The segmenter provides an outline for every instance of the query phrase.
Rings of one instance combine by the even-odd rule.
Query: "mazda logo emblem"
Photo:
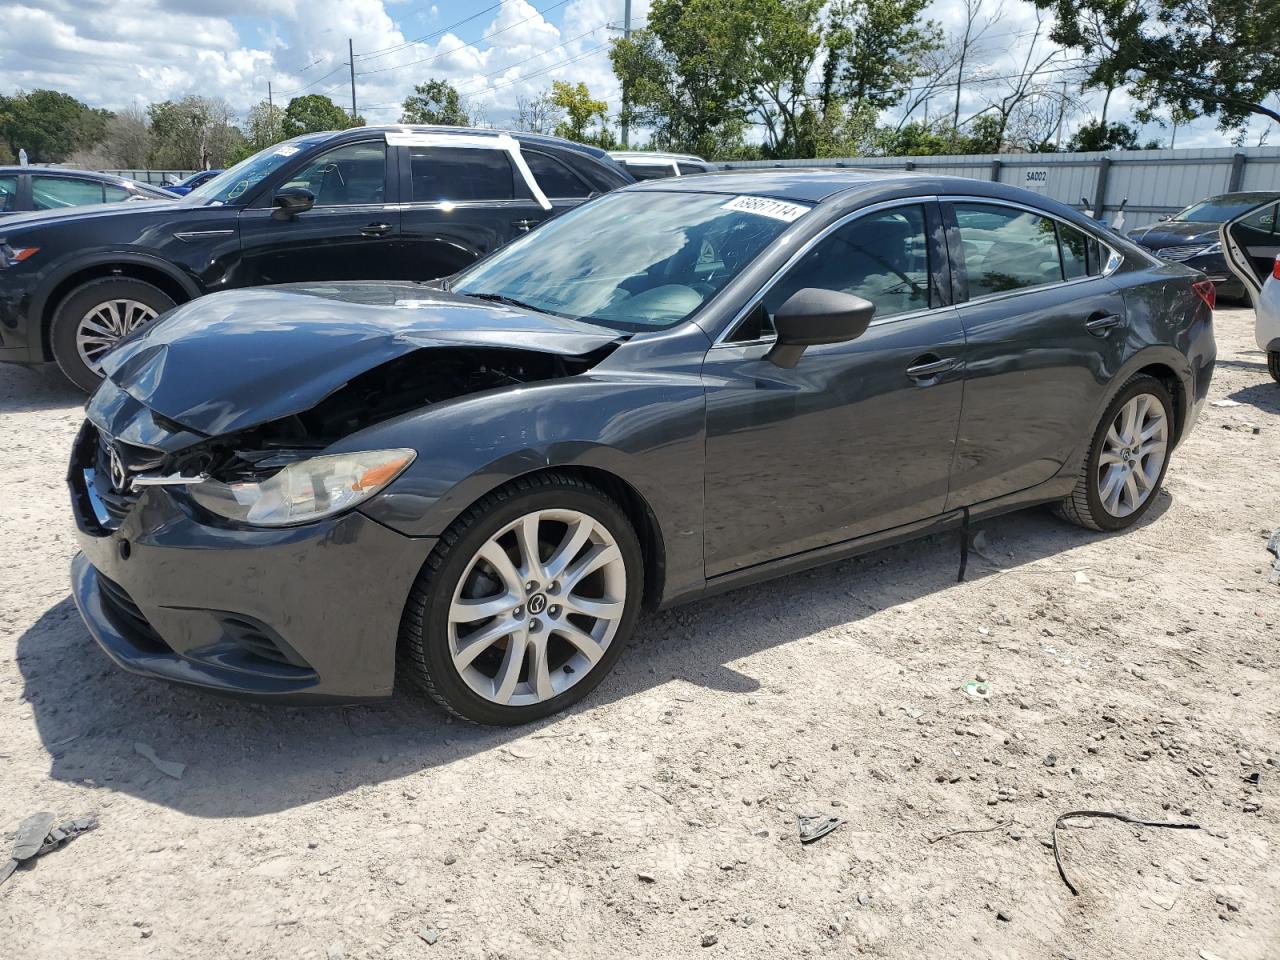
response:
[[[542,594],[537,594],[528,600],[528,608],[530,613],[536,615],[540,614],[547,608],[547,598]]]
[[[114,444],[109,447],[109,462],[111,486],[116,491],[122,493],[127,492],[129,480],[128,475],[117,448]]]

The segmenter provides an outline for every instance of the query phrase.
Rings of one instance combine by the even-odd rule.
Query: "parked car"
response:
[[[1220,242],[1224,249],[1228,266],[1248,294],[1255,308],[1255,338],[1257,345],[1266,355],[1268,370],[1273,379],[1280,383],[1280,200],[1270,200],[1237,216],[1223,225],[1220,231]]]
[[[77,207],[110,204],[133,200],[173,200],[172,196],[163,191],[135,181],[108,174],[63,168],[23,166],[0,167],[0,217],[6,218],[14,214],[36,211],[56,211]]]
[[[1125,530],[1152,508],[1172,451],[1196,422],[1213,374],[1212,284],[1184,266],[1162,262],[1055,201],[995,182],[848,171],[769,171],[650,181],[597,198],[438,283],[327,283],[219,293],[182,306],[109,353],[67,473],[81,552],[73,564],[73,593],[89,629],[115,661],[130,671],[224,692],[318,701],[387,697],[396,679],[417,683],[454,713],[484,723],[521,723],[559,710],[588,693],[619,659],[641,606],[664,607],[1032,504],[1054,503],[1066,519],[1093,530]]]
[[[177,200],[11,218],[0,222],[0,360],[27,363],[56,360],[65,374],[87,391],[97,385],[101,358],[118,339],[179,303],[215,291],[254,285],[311,280],[426,280],[453,273],[550,217],[593,196],[633,181],[600,150],[549,137],[454,128],[395,126],[310,134],[278,144],[250,157]]]
[[[1222,224],[1268,201],[1280,200],[1280,193],[1256,192],[1238,192],[1216,196],[1200,201],[1169,217],[1129,232],[1128,237],[1163,259],[1181,263],[1203,272],[1218,285],[1218,296],[1223,299],[1247,300],[1247,292],[1227,266],[1217,232]]]
[[[714,171],[716,167],[701,158],[691,155],[641,151],[610,151],[609,156],[622,166],[638,181],[693,175]]]
[[[212,169],[198,172],[176,183],[163,187],[166,191],[179,195],[185,195],[222,173],[222,169]]]

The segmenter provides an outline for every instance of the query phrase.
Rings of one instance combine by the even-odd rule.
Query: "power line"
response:
[[[492,73],[462,81],[461,85],[465,85],[489,79],[504,73],[513,68],[540,58],[553,51],[591,35],[607,25],[607,23],[601,23],[574,37],[564,40],[525,59],[508,64]],[[459,94],[464,92],[460,89]]]
[[[558,0],[558,2],[541,10],[536,10],[533,14],[492,33],[483,36],[478,40],[464,43],[448,50],[438,52],[431,56],[404,63],[362,72],[362,76],[398,70],[407,67],[432,62],[450,54],[475,46],[479,43],[497,36],[538,17],[570,1],[568,0]]]
[[[391,53],[418,43],[426,42],[439,37],[456,27],[478,18],[483,15],[501,7],[503,0],[496,3],[462,19],[420,37],[383,48],[379,48],[369,52],[359,55],[362,60],[378,59]]]

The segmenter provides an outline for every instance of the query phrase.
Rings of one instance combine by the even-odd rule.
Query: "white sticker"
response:
[[[810,207],[770,198],[743,195],[737,197],[723,205],[722,209],[733,210],[751,213],[791,223],[809,211]]]
[[[286,145],[278,148],[273,154],[276,156],[290,157],[299,152],[300,148],[295,146]]]

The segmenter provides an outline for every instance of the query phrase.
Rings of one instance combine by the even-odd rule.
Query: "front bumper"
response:
[[[436,541],[400,535],[357,512],[303,526],[279,529],[234,529],[203,524],[163,488],[146,488],[114,530],[102,525],[82,473],[73,460],[69,481],[81,554],[72,561],[73,597],[92,635],[115,662],[129,671],[227,694],[258,696],[285,702],[340,702],[387,697],[393,690],[396,646],[401,615],[413,581]]]

